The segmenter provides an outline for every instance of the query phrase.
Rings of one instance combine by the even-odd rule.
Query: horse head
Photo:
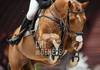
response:
[[[67,19],[68,23],[68,27],[70,36],[72,40],[72,46],[73,46],[75,50],[79,51],[82,47],[83,41],[83,37],[82,37],[84,25],[86,21],[86,19],[85,10],[84,10],[88,3],[88,2],[81,3],[76,0],[69,0],[68,3],[68,8],[69,6],[68,11],[68,21]],[[76,48],[78,49],[75,49]]]

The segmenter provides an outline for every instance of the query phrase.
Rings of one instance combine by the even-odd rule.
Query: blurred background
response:
[[[7,56],[7,47],[8,49],[6,39],[10,37],[14,31],[21,23],[24,17],[28,10],[29,2],[31,0],[0,0],[0,70],[7,70],[7,61],[8,63]],[[89,4],[85,10],[87,18],[87,20],[86,24],[84,28],[84,47],[82,51],[83,51],[84,55],[88,57],[87,64],[90,66],[88,67],[92,69],[90,70],[100,70],[100,0],[88,0],[89,1]],[[87,0],[80,0],[78,1],[83,2],[87,1]]]

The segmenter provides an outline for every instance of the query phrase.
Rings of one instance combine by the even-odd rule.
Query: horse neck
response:
[[[67,13],[66,12],[67,8],[67,4],[65,0],[56,0],[55,2],[51,7],[51,9],[56,17],[63,18],[64,19],[66,17]]]

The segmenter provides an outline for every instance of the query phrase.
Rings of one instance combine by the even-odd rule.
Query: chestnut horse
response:
[[[9,58],[9,63],[11,70],[25,70],[25,69],[29,70],[33,70],[32,64],[31,60],[33,60],[37,62],[40,62],[45,63],[49,65],[53,65],[57,64],[64,55],[68,53],[72,53],[72,54],[79,51],[82,47],[83,42],[82,33],[82,32],[86,18],[85,13],[83,9],[85,7],[86,3],[81,3],[75,0],[56,0],[49,8],[41,12],[41,15],[39,16],[38,25],[35,35],[33,37],[32,30],[29,29],[24,36],[18,45],[11,45],[10,43],[9,52],[8,60]],[[20,26],[15,32],[13,36],[18,35],[20,30]]]

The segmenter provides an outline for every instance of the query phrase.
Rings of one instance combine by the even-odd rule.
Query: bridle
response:
[[[68,7],[67,11],[68,11],[67,19],[68,23],[67,21],[68,26],[67,24],[68,33],[72,33],[77,35],[78,34],[83,34],[83,32],[76,32],[76,33],[70,30],[71,28],[70,27],[71,21],[70,23],[71,16],[69,15],[74,14],[79,14],[84,13],[84,9],[83,9],[76,11],[75,10],[73,11],[70,7],[69,3],[68,2]],[[76,19],[78,19],[78,23],[82,23],[79,21],[79,18]],[[69,2],[70,2],[70,1],[69,0]]]

